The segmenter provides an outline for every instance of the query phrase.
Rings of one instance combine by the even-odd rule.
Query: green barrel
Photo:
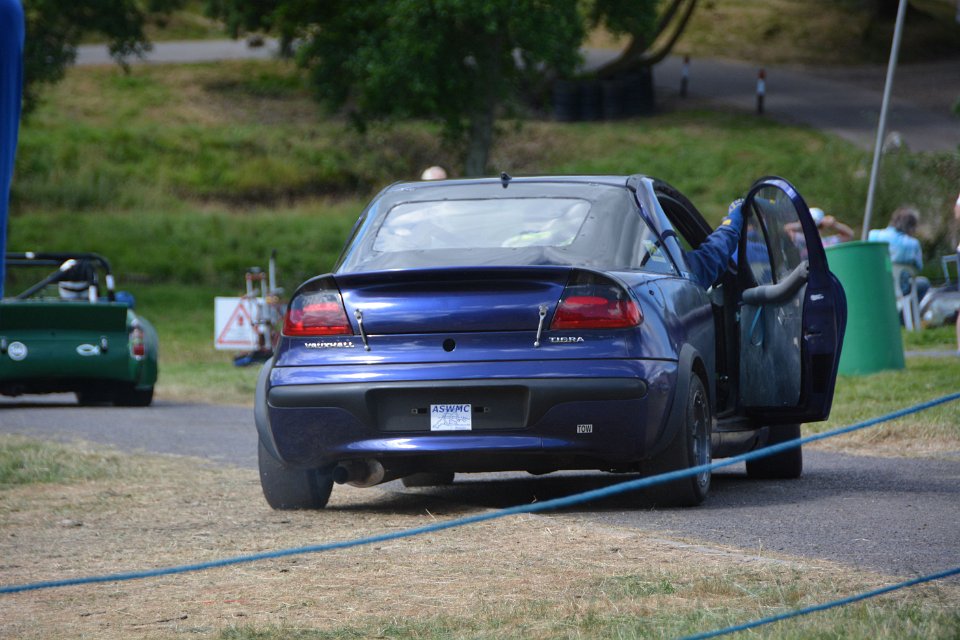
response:
[[[863,375],[890,369],[901,369],[905,367],[902,338],[893,285],[892,269],[887,243],[853,241],[828,247],[826,251],[830,269],[839,279],[845,290],[848,308],[848,318],[838,373],[848,375]]]

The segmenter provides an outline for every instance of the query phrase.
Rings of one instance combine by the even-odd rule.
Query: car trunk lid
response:
[[[65,329],[80,331],[88,330],[98,332],[125,331],[128,307],[118,303],[52,302],[40,300],[13,302],[5,301],[0,308],[0,331],[39,330],[48,330]]]
[[[324,276],[314,281],[305,296],[311,299],[318,290],[329,310],[333,298],[341,309],[334,316],[338,331],[286,332],[275,357],[275,366],[305,366],[473,362],[490,364],[505,361],[599,358],[625,358],[638,352],[641,335],[631,327],[597,326],[552,327],[561,300],[586,280],[598,278],[626,296],[625,290],[608,278],[571,267],[542,266],[429,269]],[[343,325],[349,325],[347,333],[338,329]]]
[[[340,275],[336,276],[348,317],[355,322],[359,311],[365,333],[375,335],[517,331],[536,332],[541,322],[540,307],[551,312],[560,298],[571,271],[569,267],[519,267],[511,268],[426,269],[398,272]]]

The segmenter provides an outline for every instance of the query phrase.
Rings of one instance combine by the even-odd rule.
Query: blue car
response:
[[[762,178],[750,188],[742,208],[745,219],[739,246],[719,281],[707,289],[695,282],[686,258],[712,230],[688,199],[667,183],[641,175],[512,178],[397,183],[381,192],[361,214],[333,271],[304,282],[290,299],[276,353],[259,374],[255,403],[261,486],[273,509],[324,508],[335,483],[369,486],[402,477],[408,485],[452,483],[455,473],[521,470],[540,475],[562,469],[652,474],[690,467],[798,437],[800,423],[828,418],[846,319],[845,293],[829,267],[806,203],[792,185],[780,178]],[[708,472],[660,486],[651,497],[657,505],[693,506],[705,500],[712,478]],[[795,478],[802,472],[800,447],[746,465],[750,477]]]

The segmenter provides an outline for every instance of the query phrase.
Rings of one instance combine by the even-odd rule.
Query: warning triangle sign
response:
[[[216,346],[226,346],[247,347],[256,344],[256,334],[251,316],[241,299],[237,304],[226,323],[216,339]]]

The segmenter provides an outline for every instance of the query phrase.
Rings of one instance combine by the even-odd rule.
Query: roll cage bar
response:
[[[112,269],[108,260],[99,254],[87,252],[24,252],[20,253],[8,252],[5,256],[5,263],[8,267],[43,266],[53,266],[57,269],[13,298],[19,300],[29,298],[49,285],[56,283],[68,276],[77,266],[86,264],[92,266],[89,282],[92,287],[99,289],[100,280],[98,272],[103,271],[107,298],[110,302],[114,302],[116,298]]]

